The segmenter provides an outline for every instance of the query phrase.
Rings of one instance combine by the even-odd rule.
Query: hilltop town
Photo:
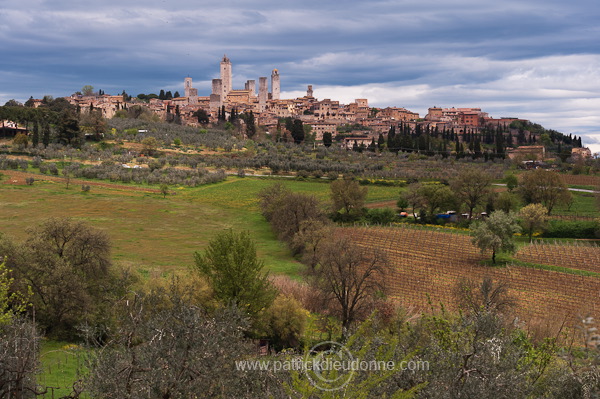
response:
[[[413,132],[449,132],[443,137],[451,142],[470,143],[480,136],[482,144],[495,144],[494,129],[502,131],[504,144],[510,147],[539,144],[540,134],[533,129],[529,129],[529,121],[515,117],[494,118],[480,108],[454,108],[430,107],[427,114],[422,116],[415,112],[402,107],[390,107],[382,108],[370,107],[368,99],[356,99],[353,103],[343,104],[333,99],[319,99],[313,96],[313,85],[308,85],[305,96],[292,99],[281,99],[281,76],[278,69],[272,69],[269,83],[267,77],[258,77],[258,91],[255,79],[246,81],[243,89],[234,89],[232,82],[233,64],[225,54],[220,63],[220,78],[212,80],[212,92],[202,97],[193,86],[193,79],[187,76],[183,82],[184,95],[180,97],[179,92],[156,95],[132,97],[124,92],[120,95],[110,95],[103,92],[76,93],[65,99],[82,111],[95,110],[100,111],[103,117],[108,119],[135,105],[143,105],[162,120],[175,120],[182,125],[197,126],[230,119],[232,115],[253,114],[253,119],[266,135],[281,133],[281,118],[289,118],[301,120],[316,141],[322,142],[324,135],[339,139],[341,145],[347,148],[355,146],[368,146],[381,135],[387,135],[391,129],[399,128]],[[545,156],[540,146],[515,152],[533,154],[542,160]],[[581,147],[581,139],[568,137],[563,142],[576,148]],[[573,152],[578,156],[591,157],[589,149],[578,149]],[[445,151],[441,145],[433,149],[429,143],[427,150],[441,152]],[[43,100],[30,99],[31,105],[36,107],[42,104]],[[413,149],[410,144],[404,144],[406,150]]]

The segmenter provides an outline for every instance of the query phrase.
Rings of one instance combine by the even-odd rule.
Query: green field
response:
[[[585,216],[598,217],[598,209],[596,203],[596,197],[594,193],[578,192],[572,191],[571,193],[573,197],[573,202],[570,207],[566,205],[557,205],[552,213],[557,215],[576,216]]]
[[[36,181],[33,186],[0,184],[0,232],[22,240],[26,236],[26,228],[34,225],[51,216],[70,216],[89,221],[95,227],[105,230],[112,240],[114,261],[149,275],[160,275],[172,270],[183,269],[193,264],[193,252],[202,250],[215,234],[226,229],[249,230],[255,239],[259,254],[269,269],[275,273],[296,274],[299,264],[291,255],[285,244],[279,242],[258,210],[257,194],[261,189],[274,183],[273,179],[228,177],[227,181],[195,188],[171,187],[173,194],[164,199],[161,194],[110,187],[92,186],[90,193],[82,193],[78,185],[72,185],[68,190],[62,182]],[[329,195],[329,185],[328,181],[277,179],[294,191],[313,194],[325,203]],[[394,187],[370,186],[368,201],[396,200],[400,189]]]
[[[38,378],[38,383],[42,386],[47,387],[47,393],[42,397],[47,398],[57,398],[69,395],[72,391],[73,384],[78,378],[84,369],[86,360],[86,352],[76,345],[64,342],[42,340],[40,354],[41,368],[41,372]]]

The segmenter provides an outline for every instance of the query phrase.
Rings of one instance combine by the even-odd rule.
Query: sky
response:
[[[101,0],[0,0],[0,105],[13,98],[24,103],[29,97],[68,96],[88,84],[109,94],[159,93],[160,89],[183,92],[183,79],[190,75],[200,95],[210,95],[210,80],[219,77],[219,63],[225,53],[232,61],[234,88],[242,89],[246,80],[268,75],[277,67],[281,77],[281,99],[306,95],[306,86],[312,83],[315,97],[348,103],[357,98],[367,98],[372,107],[398,106],[417,112],[423,117],[429,107],[479,107],[494,117],[519,117],[562,132],[583,137],[583,143],[600,153],[600,3],[596,0],[472,0],[318,1],[226,0],[216,1],[192,0]]]

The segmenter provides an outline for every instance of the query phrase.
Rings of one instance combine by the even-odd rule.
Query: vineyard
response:
[[[370,228],[366,227],[350,227],[341,229],[343,234],[350,236],[357,246],[376,250],[386,254],[390,265],[391,271],[387,278],[391,295],[405,306],[428,311],[430,304],[439,310],[441,304],[450,309],[454,308],[455,299],[452,292],[457,281],[463,277],[479,281],[486,275],[497,281],[505,281],[509,284],[511,293],[518,299],[519,306],[517,312],[523,320],[547,323],[560,322],[567,319],[571,325],[576,316],[586,314],[597,314],[599,309],[597,305],[600,292],[600,278],[520,266],[494,267],[481,265],[480,261],[486,258],[471,243],[469,236],[407,227]],[[598,248],[578,247],[571,252],[567,249],[561,252],[552,247],[538,245],[531,253],[539,253],[535,262],[595,271],[594,264],[598,266]]]
[[[567,185],[573,185],[594,186],[600,186],[600,176],[584,175],[574,175],[564,174],[561,175],[563,179]]]
[[[516,254],[516,258],[522,261],[540,264],[557,266],[600,273],[600,247],[587,244],[579,244],[571,245],[540,243],[534,242],[534,243],[524,247]]]

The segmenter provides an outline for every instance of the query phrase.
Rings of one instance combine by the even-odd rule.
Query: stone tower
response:
[[[192,87],[192,78],[190,77],[186,77],[184,80],[184,92],[185,97],[189,97],[191,94],[190,95],[190,90]]]
[[[266,109],[266,105],[268,97],[268,86],[267,77],[259,77],[259,87],[258,92],[259,108],[260,112],[264,111]]]
[[[212,79],[212,93],[210,96],[210,108],[215,109],[220,108],[223,104],[223,99],[222,95],[223,91],[223,85],[221,79]]]
[[[272,100],[279,100],[280,98],[280,77],[279,73],[277,69],[272,70],[271,79],[271,92],[272,90],[271,96]]]
[[[220,76],[222,83],[222,101],[224,101],[227,95],[232,89],[232,66],[230,60],[225,54],[220,64]]]
[[[245,90],[247,90],[249,91],[251,96],[256,96],[256,81],[254,80],[248,80],[245,85]]]
[[[309,97],[313,97],[313,90],[312,85],[308,85],[307,94],[306,96]]]

